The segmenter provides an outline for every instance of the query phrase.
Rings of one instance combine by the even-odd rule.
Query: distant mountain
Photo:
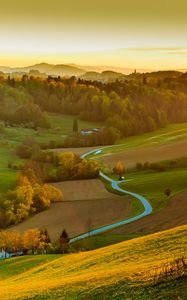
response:
[[[32,70],[36,70],[47,75],[62,76],[80,76],[86,73],[92,72],[101,73],[108,70],[112,72],[114,72],[128,75],[134,72],[134,69],[126,68],[111,66],[81,66],[73,63],[63,64],[58,64],[56,65],[43,62],[44,63],[41,63],[25,67],[13,67],[13,68],[6,66],[0,66],[0,71],[4,72],[5,73],[27,73]],[[137,69],[137,72],[141,73],[150,72],[153,70],[143,69]]]
[[[82,76],[81,77],[82,79],[89,80],[99,80],[104,81],[113,80],[111,81],[118,79],[123,78],[127,75],[125,75],[121,73],[108,70],[106,70],[101,73],[97,72],[87,72]]]
[[[81,66],[71,63],[73,64],[69,64],[69,65],[77,67],[82,68],[88,72],[98,72],[100,73],[107,70],[113,71],[118,73],[122,73],[123,74],[128,75],[134,72],[136,70],[132,68],[127,68],[112,66]],[[136,69],[137,72],[142,73],[151,72],[154,70],[148,69]]]
[[[24,72],[26,73],[32,70],[36,70],[40,72],[40,73],[44,73],[48,75],[63,76],[79,76],[85,73],[87,71],[78,67],[73,66],[66,64],[62,64],[56,65],[44,63],[39,63],[41,64],[36,64],[31,66],[25,67],[12,68],[8,67],[0,67],[0,71],[4,72],[5,73],[13,73],[18,72],[22,73]]]

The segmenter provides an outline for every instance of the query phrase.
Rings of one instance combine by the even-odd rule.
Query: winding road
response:
[[[135,221],[152,213],[152,207],[148,200],[146,199],[142,196],[138,194],[128,191],[122,189],[119,185],[127,180],[118,181],[112,179],[100,171],[99,173],[100,177],[101,177],[107,181],[110,182],[113,189],[120,192],[134,197],[140,201],[143,204],[144,208],[144,212],[136,216],[114,223],[110,225],[107,225],[97,229],[93,230],[70,239],[70,243],[92,236],[102,233],[111,229],[114,229],[118,227]],[[87,158],[85,157],[91,154],[96,155],[97,155],[101,153],[102,151],[102,147],[101,149],[93,150],[81,155],[81,158]]]

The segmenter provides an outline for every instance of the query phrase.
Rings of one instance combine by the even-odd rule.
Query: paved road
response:
[[[124,190],[119,186],[121,183],[127,181],[125,180],[120,181],[114,180],[112,179],[100,171],[100,177],[101,177],[107,181],[110,182],[113,189],[120,192],[134,197],[138,199],[143,204],[144,208],[144,212],[136,216],[126,219],[123,220],[119,222],[114,223],[110,225],[104,226],[100,228],[91,231],[70,239],[70,243],[86,238],[92,236],[102,233],[111,229],[114,229],[118,227],[135,221],[139,219],[152,213],[152,207],[148,200],[146,199],[142,196],[138,194]],[[89,152],[82,155],[81,158],[85,158],[87,156],[91,154],[95,154],[96,155],[101,153],[103,149],[97,149],[99,150],[94,150]]]

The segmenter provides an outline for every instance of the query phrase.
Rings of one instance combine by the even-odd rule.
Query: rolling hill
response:
[[[12,68],[8,67],[0,67],[0,71],[7,73],[19,72],[21,73],[25,72],[26,73],[32,70],[36,70],[40,72],[40,73],[44,73],[48,75],[54,75],[59,76],[57,75],[66,76],[78,76],[85,73],[85,70],[78,67],[66,64],[60,64],[56,65],[44,63],[40,63],[31,66],[25,67]]]
[[[186,299],[187,295],[186,277],[180,273],[173,273],[172,277],[165,278],[163,271],[167,264],[169,269],[172,261],[182,255],[185,255],[184,250],[187,246],[187,225],[179,227],[144,237],[135,239],[92,251],[65,255],[27,256],[18,258],[14,258],[0,262],[0,295],[2,300],[20,299],[65,299],[69,300],[88,299],[129,299],[133,300],[138,299],[145,300],[168,299],[172,300],[177,299]]]
[[[18,67],[0,66],[0,71],[6,73],[26,73],[32,70],[36,70],[40,72],[40,73],[44,73],[48,75],[57,75],[70,76],[74,75],[75,76],[79,76],[84,74],[88,72],[89,73],[98,73],[100,77],[102,73],[106,71],[106,70],[110,70],[110,72],[114,72],[114,73],[123,75],[126,74],[130,74],[134,72],[134,69],[116,67],[114,66],[83,66],[76,64],[72,63],[58,64],[56,65],[43,62],[41,63],[35,64],[30,66],[22,67]],[[151,70],[143,69],[139,69],[141,70],[136,70],[141,73],[144,72],[148,72]]]

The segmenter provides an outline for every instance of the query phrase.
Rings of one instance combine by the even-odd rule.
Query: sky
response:
[[[187,69],[187,0],[181,0],[73,0],[69,1],[65,0],[12,0],[6,1],[0,0],[0,65],[5,66],[24,66],[41,62],[45,62],[57,64],[62,63],[74,63],[84,65],[104,65],[117,66],[126,68],[167,69]]]

